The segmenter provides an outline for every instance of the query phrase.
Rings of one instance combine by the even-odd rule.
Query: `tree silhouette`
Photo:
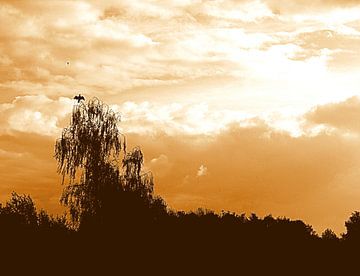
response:
[[[58,163],[58,171],[62,176],[62,184],[68,175],[68,182],[64,188],[61,199],[61,203],[69,207],[72,220],[74,224],[79,224],[82,219],[93,216],[98,213],[102,205],[102,194],[106,189],[119,187],[119,157],[121,149],[126,150],[125,140],[119,130],[117,125],[120,120],[120,116],[99,100],[94,98],[86,104],[82,102],[74,106],[72,114],[70,126],[63,130],[61,138],[56,141],[55,150],[55,157]]]
[[[17,194],[16,192],[12,192],[10,200],[7,201],[4,207],[0,204],[0,224],[3,228],[6,227],[10,230],[16,231],[17,230],[31,229],[34,230],[54,230],[62,232],[67,232],[68,228],[67,229],[66,216],[64,215],[60,216],[58,215],[56,216],[50,215],[44,210],[37,211],[34,202],[30,196],[25,194],[21,195]]]
[[[8,218],[14,223],[21,225],[33,226],[37,225],[37,214],[34,202],[29,195],[20,195],[15,192],[12,192],[10,200],[6,202],[5,207],[1,208],[1,212],[2,216],[6,216]]]
[[[331,229],[327,229],[322,233],[321,237],[323,240],[331,242],[336,241],[338,241],[338,238],[334,231],[331,230]]]
[[[135,218],[139,221],[139,217],[148,217],[153,213],[162,213],[154,207],[165,209],[165,204],[160,198],[153,196],[153,178],[151,173],[141,173],[144,159],[140,148],[136,147],[127,153],[125,136],[119,130],[117,125],[120,121],[120,115],[114,112],[105,104],[95,98],[85,104],[84,102],[74,105],[70,125],[63,130],[61,138],[56,141],[55,150],[55,157],[58,163],[58,171],[62,176],[62,181],[65,185],[60,202],[69,208],[72,222],[77,227],[94,224],[114,223],[120,219],[129,221]],[[122,148],[124,153],[123,160],[119,161]]]
[[[124,174],[122,178],[123,187],[127,190],[132,191],[138,191],[143,197],[147,197],[151,198],[153,194],[153,178],[151,172],[149,172],[142,174],[141,173],[143,162],[144,160],[143,155],[139,147],[135,147],[133,150],[125,155],[122,161],[122,166],[125,170]]]
[[[345,240],[351,241],[353,243],[358,245],[360,242],[360,212],[356,211],[352,213],[350,217],[345,223],[345,224],[347,231],[344,235]]]

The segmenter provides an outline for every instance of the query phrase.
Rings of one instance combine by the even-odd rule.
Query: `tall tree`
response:
[[[62,181],[65,185],[61,199],[61,203],[68,207],[73,222],[76,226],[96,220],[96,223],[112,220],[117,216],[129,216],[129,208],[134,214],[141,210],[148,209],[153,202],[159,202],[158,198],[153,198],[153,179],[151,173],[142,173],[143,155],[139,147],[134,148],[131,152],[126,152],[126,145],[125,136],[119,130],[120,115],[112,110],[98,99],[94,98],[87,103],[81,102],[74,105],[70,126],[64,129],[60,139],[56,140],[55,151],[55,157],[58,163],[58,171],[62,176]],[[120,162],[121,150],[125,151],[123,158]]]
[[[121,149],[126,150],[126,145],[124,137],[120,132],[117,125],[120,120],[120,116],[99,100],[94,98],[86,104],[82,102],[75,104],[73,109],[70,126],[64,129],[62,133],[61,138],[56,141],[55,150],[55,157],[58,163],[58,171],[62,176],[62,184],[66,184],[60,201],[69,208],[73,222],[79,223],[84,217],[91,216],[97,213],[102,206],[103,196],[106,190],[119,188],[119,160]]]

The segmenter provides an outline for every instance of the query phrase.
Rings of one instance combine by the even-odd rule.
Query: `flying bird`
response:
[[[81,100],[84,100],[85,102],[85,97],[80,94],[78,95],[77,95],[74,97],[75,101],[76,99],[79,104]]]

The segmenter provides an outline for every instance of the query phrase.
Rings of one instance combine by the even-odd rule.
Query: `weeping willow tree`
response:
[[[143,196],[151,196],[153,191],[153,184],[152,177],[146,174],[140,175],[143,162],[143,156],[141,151],[138,147],[127,154],[125,136],[117,129],[120,118],[119,114],[113,111],[98,99],[94,98],[87,103],[74,104],[70,126],[64,129],[60,138],[56,141],[55,150],[55,157],[58,163],[58,173],[62,175],[63,192],[61,198],[61,203],[69,208],[72,221],[78,225],[86,218],[98,216],[109,198],[109,196],[125,190],[132,191],[141,190]],[[119,161],[122,152],[124,153],[122,162]]]

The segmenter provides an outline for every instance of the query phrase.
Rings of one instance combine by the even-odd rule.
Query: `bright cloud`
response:
[[[17,131],[29,133],[35,133],[41,135],[52,136],[59,135],[63,126],[63,120],[68,118],[72,108],[72,100],[65,98],[59,98],[56,102],[43,95],[39,95],[37,96],[29,96],[17,97],[13,102],[0,105],[1,125],[0,127],[1,133],[10,133],[13,131]]]
[[[197,172],[197,176],[200,177],[207,175],[208,170],[206,166],[202,165],[201,165],[198,170]]]

